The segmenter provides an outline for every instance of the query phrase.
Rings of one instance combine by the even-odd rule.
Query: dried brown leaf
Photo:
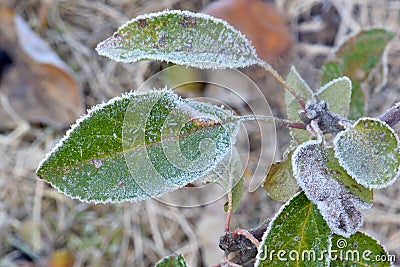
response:
[[[36,122],[45,123],[57,127],[62,127],[72,123],[81,112],[82,108],[79,89],[75,82],[69,73],[70,71],[68,67],[51,49],[46,42],[36,35],[23,20],[20,16],[16,15],[12,10],[6,9],[0,9],[0,46],[11,59],[12,65],[5,69],[1,75],[0,88],[2,99],[0,106],[0,128],[7,128],[12,127],[16,124],[15,119],[15,115],[30,122]]]
[[[267,61],[274,61],[292,46],[292,39],[283,19],[273,5],[263,3],[262,1],[256,0],[221,0],[211,4],[204,9],[203,12],[208,14],[225,20],[244,34],[252,41],[260,58],[261,58]]]

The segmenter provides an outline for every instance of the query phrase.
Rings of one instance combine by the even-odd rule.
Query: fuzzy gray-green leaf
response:
[[[361,212],[356,208],[371,208],[370,200],[366,203],[348,189],[349,183],[345,185],[338,181],[338,176],[342,175],[347,176],[347,173],[334,163],[329,161],[328,150],[319,141],[311,140],[300,145],[295,151],[292,157],[293,173],[298,183],[310,200],[316,204],[322,215],[333,232],[347,237],[356,232],[363,225],[363,218]],[[342,180],[347,182],[346,177],[342,177]]]
[[[233,117],[231,113],[213,105],[182,99],[170,90],[161,90],[142,93],[132,93],[111,100],[94,108],[84,117],[79,120],[39,166],[36,174],[67,195],[85,201],[104,202],[135,201],[144,199],[177,189],[201,177],[214,168],[225,155],[231,150],[239,123],[235,120],[223,124],[225,119]]]
[[[259,61],[254,48],[249,40],[242,34],[224,21],[204,14],[185,11],[174,10],[148,14],[139,16],[120,27],[115,34],[99,44],[96,49],[99,54],[120,62],[132,62],[149,59],[171,62],[176,64],[208,69],[213,68],[219,69],[244,67],[252,65]]]
[[[335,156],[339,161],[340,165],[359,183],[365,187],[377,189],[386,187],[394,182],[398,178],[399,174],[400,155],[399,152],[399,142],[397,134],[385,123],[377,119],[369,118],[361,118],[350,128],[338,134],[334,140],[335,150]]]
[[[329,106],[329,110],[346,118],[349,114],[350,105],[352,89],[351,81],[348,77],[343,77],[332,80],[319,89],[317,93],[319,99],[324,100]]]

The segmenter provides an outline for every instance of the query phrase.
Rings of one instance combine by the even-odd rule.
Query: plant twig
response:
[[[227,217],[225,225],[225,232],[229,232],[230,230],[230,222],[232,214],[232,209],[233,205],[232,196],[233,194],[231,189],[228,194],[228,206]]]
[[[245,236],[248,240],[250,240],[258,249],[259,245],[259,240],[258,240],[248,231],[247,230],[238,228],[239,229],[236,229],[233,233],[233,234],[237,234]]]
[[[224,261],[228,266],[233,267],[242,267],[242,265],[237,264],[231,261],[226,257],[228,256],[224,256]]]
[[[279,73],[274,70],[269,64],[261,60],[259,60],[258,63],[258,65],[262,67],[268,72],[280,83],[294,96],[303,109],[305,109],[306,104],[302,97],[283,79],[283,77],[279,75]]]
[[[304,123],[294,122],[293,122],[289,120],[279,118],[271,116],[259,115],[255,114],[257,115],[251,114],[253,115],[246,115],[240,116],[238,117],[240,121],[252,121],[256,120],[265,121],[271,121],[276,123],[279,125],[292,128],[301,129],[306,130],[306,126]]]
[[[386,122],[389,126],[393,126],[395,124],[400,121],[400,102],[398,102],[393,105],[393,106],[378,117],[379,120]]]

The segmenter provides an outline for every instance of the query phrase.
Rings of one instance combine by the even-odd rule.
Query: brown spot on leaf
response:
[[[137,20],[138,28],[140,29],[148,26],[148,23],[146,19],[139,19]]]
[[[116,31],[113,35],[114,38],[120,38],[121,36],[121,34],[117,32]]]
[[[118,182],[119,187],[123,188],[124,187],[126,186],[125,182],[124,182],[121,180],[125,177],[123,177],[119,179]]]
[[[162,48],[165,46],[165,35],[166,34],[162,33],[158,40],[158,46]]]
[[[192,28],[196,26],[197,24],[197,18],[196,18],[189,16],[185,16],[183,17],[184,21],[180,24],[185,28]]]
[[[193,124],[199,128],[209,127],[219,125],[222,123],[218,121],[211,118],[201,117],[199,118],[192,118],[191,121]]]

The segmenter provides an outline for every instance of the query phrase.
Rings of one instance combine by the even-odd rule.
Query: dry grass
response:
[[[209,216],[224,217],[221,206],[190,209],[180,209],[164,205],[154,201],[113,205],[91,205],[72,200],[56,192],[34,176],[34,172],[38,163],[64,132],[48,128],[37,128],[19,119],[17,128],[9,132],[0,132],[0,150],[3,156],[0,165],[0,265],[11,266],[9,261],[17,256],[20,250],[39,262],[38,266],[46,266],[46,260],[55,250],[64,248],[75,255],[75,266],[151,266],[161,257],[176,251],[183,252],[192,266],[205,266],[212,263],[201,257],[201,252],[218,256],[222,253],[215,248],[219,236],[211,236],[215,241],[215,245],[205,245],[203,238],[199,239],[197,229],[212,221],[203,220]],[[142,84],[144,80],[159,69],[159,63],[119,64],[98,56],[93,49],[97,43],[110,35],[120,24],[139,14],[170,8],[199,10],[210,1],[194,1],[172,0],[165,1],[127,0],[94,1],[86,0],[59,1],[55,0],[1,0],[0,6],[14,7],[41,36],[49,43],[74,71],[74,77],[83,91],[85,105],[89,107]],[[400,3],[394,0],[334,0],[328,1],[306,0],[275,0],[277,7],[290,26],[295,38],[301,41],[292,51],[293,61],[311,84],[317,84],[320,64],[347,35],[352,34],[365,27],[384,26],[396,30],[399,26]],[[398,181],[394,186],[376,193],[374,208],[365,212],[365,230],[381,240],[391,254],[400,259],[400,185]],[[369,90],[373,98],[369,111],[374,116],[399,99],[400,47],[398,39],[390,46],[384,61],[388,68],[384,83],[379,83]],[[271,217],[280,204],[270,200],[261,189],[253,194],[246,194],[241,208],[235,217],[235,223],[243,227],[253,227],[266,217]],[[319,16],[315,10],[315,5],[321,5]],[[324,24],[324,19],[332,19],[331,25]],[[215,232],[222,232],[224,227],[222,223]]]

